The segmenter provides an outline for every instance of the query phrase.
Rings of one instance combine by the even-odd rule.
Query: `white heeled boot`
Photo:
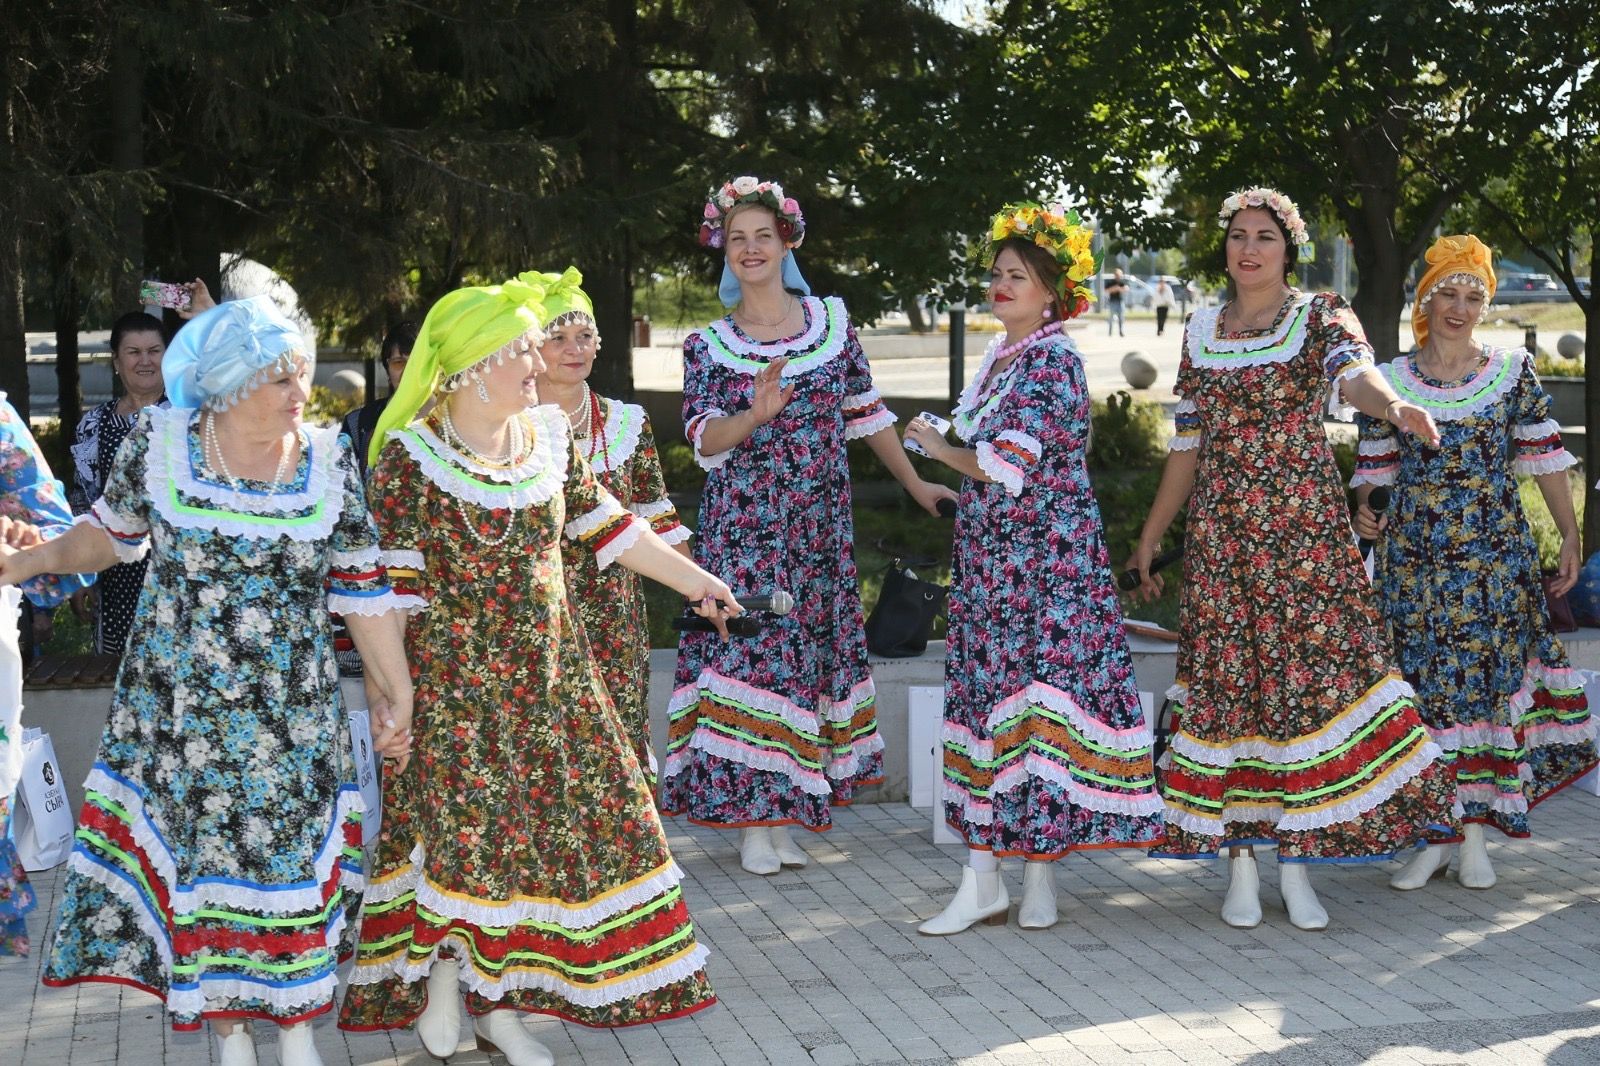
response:
[[[1458,870],[1458,880],[1466,888],[1480,890],[1492,888],[1498,881],[1488,854],[1483,824],[1469,823],[1463,827],[1463,839],[1460,849],[1460,864]]]
[[[780,861],[781,866],[785,868],[803,868],[808,865],[809,855],[795,843],[791,837],[789,825],[773,827],[770,831],[772,846]]]
[[[1229,857],[1230,882],[1220,915],[1225,923],[1234,928],[1247,929],[1257,927],[1262,919],[1259,889],[1259,873],[1255,857],[1249,853]]]
[[[1400,891],[1409,891],[1420,889],[1430,881],[1447,873],[1454,849],[1448,846],[1430,845],[1423,848],[1400,870],[1391,877],[1390,887]]]
[[[528,1035],[517,1012],[509,1009],[497,1009],[473,1020],[477,1050],[490,1054],[498,1053],[506,1058],[510,1066],[553,1066],[554,1057],[547,1047]]]
[[[256,1051],[251,1031],[247,1024],[236,1021],[232,1030],[226,1036],[214,1030],[218,1045],[218,1061],[221,1066],[257,1066]]]
[[[323,1061],[315,1048],[311,1022],[279,1027],[279,1058],[280,1066],[323,1066]]]
[[[1046,929],[1058,923],[1057,891],[1054,864],[1049,862],[1029,861],[1024,864],[1023,893],[1018,914],[1018,925],[1025,929]]]
[[[742,830],[740,849],[741,866],[745,871],[762,876],[769,876],[778,872],[782,868],[782,863],[773,845],[772,832],[769,827],[750,827]]]
[[[961,884],[954,898],[940,914],[922,923],[918,928],[920,934],[932,936],[944,936],[962,932],[978,922],[993,925],[1004,925],[1009,910],[1010,898],[998,870],[979,872],[966,865],[963,869]]]
[[[460,1041],[459,961],[454,959],[436,958],[427,976],[427,1003],[416,1024],[416,1031],[425,1049],[435,1058],[446,1059],[457,1051]]]
[[[1280,888],[1292,925],[1304,931],[1320,931],[1326,928],[1329,920],[1327,912],[1320,903],[1310,883],[1307,865],[1303,863],[1280,863]]]

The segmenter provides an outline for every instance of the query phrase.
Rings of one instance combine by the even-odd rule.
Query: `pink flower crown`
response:
[[[795,248],[802,243],[805,231],[804,217],[798,202],[785,194],[781,185],[773,181],[763,181],[747,174],[724,183],[721,187],[713,190],[704,208],[698,240],[703,247],[719,249],[725,245],[724,223],[730,212],[740,204],[758,204],[773,211],[777,219],[778,234],[788,247]]]
[[[1219,225],[1225,229],[1236,213],[1247,208],[1264,208],[1274,215],[1287,231],[1292,242],[1297,246],[1304,248],[1311,246],[1305,224],[1294,202],[1278,190],[1266,187],[1254,187],[1237,191],[1224,200],[1218,214]]]

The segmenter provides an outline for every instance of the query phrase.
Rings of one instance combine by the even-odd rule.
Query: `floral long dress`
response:
[[[164,998],[174,1029],[196,1029],[204,1019],[260,1018],[288,1024],[330,1009],[340,957],[349,954],[363,881],[362,814],[334,660],[329,612],[380,614],[393,608],[353,460],[333,429],[303,428],[301,460],[287,489],[245,479],[231,484],[206,466],[194,410],[149,408],[142,412],[87,520],[107,532],[124,561],[149,556],[150,565],[95,764],[88,777],[61,912],[43,980],[48,986],[99,980],[132,985]]]
[[[1177,724],[1161,765],[1169,835],[1158,855],[1208,858],[1225,845],[1276,844],[1280,862],[1353,862],[1388,857],[1434,833],[1452,834],[1454,784],[1442,755],[1418,716],[1413,689],[1392,666],[1382,625],[1355,545],[1345,496],[1322,422],[1330,386],[1371,366],[1371,350],[1349,306],[1335,294],[1292,293],[1270,328],[1234,335],[1220,333],[1221,308],[1198,310],[1188,323],[1176,390],[1182,397],[1173,449],[1200,448],[1188,523],[1176,682],[1169,694],[1178,705]]]
[[[945,819],[975,848],[1036,859],[1058,858],[1075,850],[1151,845],[1163,839],[1163,804],[1155,785],[1151,730],[1143,715],[1102,525],[1084,464],[1091,416],[1081,356],[1069,340],[1058,334],[1033,343],[996,375],[992,371],[997,342],[959,403],[953,420],[958,433],[975,447],[978,465],[993,481],[964,478],[957,517],[947,652],[943,746]]]
[[[684,422],[698,463],[708,471],[698,525],[697,560],[740,593],[790,592],[796,604],[790,615],[767,619],[760,635],[723,641],[714,634],[685,634],[678,650],[662,810],[705,824],[729,827],[793,824],[820,831],[831,826],[830,806],[850,802],[859,787],[881,780],[883,742],[877,728],[875,691],[869,669],[853,546],[853,527],[846,441],[879,431],[895,421],[872,385],[870,369],[841,300],[804,298],[805,328],[793,337],[769,343],[754,342],[727,316],[685,340]],[[756,372],[780,356],[789,358],[781,377],[795,391],[782,412],[730,451],[706,455],[699,443],[706,421],[750,408]]]
[[[35,524],[47,539],[60,535],[72,526],[72,518],[61,483],[55,479],[26,423],[0,392],[0,516]],[[36,907],[36,899],[10,835],[13,797],[22,769],[21,700],[8,698],[0,710],[0,955],[27,955],[30,947],[24,916]],[[22,591],[36,607],[56,607],[74,592],[93,582],[93,575],[41,575],[24,584]],[[13,665],[20,674],[21,662]]]
[[[1378,597],[1402,670],[1419,695],[1423,719],[1450,761],[1466,821],[1490,825],[1513,837],[1527,837],[1529,809],[1596,766],[1594,728],[1580,678],[1550,629],[1535,543],[1521,504],[1516,477],[1561,472],[1577,462],[1563,447],[1549,402],[1524,349],[1486,349],[1482,367],[1458,382],[1441,382],[1420,374],[1412,357],[1404,356],[1381,369],[1399,396],[1429,409],[1440,428],[1441,444],[1437,450],[1396,434],[1388,424],[1362,417],[1357,470],[1351,484],[1393,485],[1389,522],[1376,559]]]
[[[643,579],[623,567],[598,568],[593,552],[569,540],[563,554],[568,585],[578,606],[588,641],[626,732],[653,785],[657,766],[650,735],[647,699],[649,676],[649,635]],[[624,506],[669,544],[678,544],[691,536],[669,499],[655,440],[643,407],[593,395],[588,433],[577,442],[601,484]]]
[[[390,434],[367,486],[394,586],[418,611],[408,622],[407,647],[415,679],[414,754],[406,771],[384,778],[385,813],[363,916],[359,953],[339,1022],[347,1030],[389,1029],[412,1025],[427,1003],[425,976],[442,953],[461,959],[469,1012],[480,1015],[501,1007],[556,1016],[594,1027],[661,1021],[703,1008],[714,1000],[674,864],[641,766],[597,670],[563,574],[562,534],[594,554],[602,571],[636,540],[644,526],[602,488],[570,438],[564,414],[548,405],[527,412],[532,449],[524,463],[508,468],[485,467],[447,447],[431,417]]]

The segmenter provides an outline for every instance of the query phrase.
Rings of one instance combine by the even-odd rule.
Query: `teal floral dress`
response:
[[[148,556],[150,564],[96,761],[89,775],[61,910],[43,981],[53,986],[96,980],[134,986],[164,999],[174,1029],[196,1030],[204,1019],[256,1018],[290,1024],[330,1009],[340,958],[352,950],[353,919],[364,885],[360,825],[364,807],[357,787],[333,654],[329,614],[385,614],[395,603],[378,560],[377,539],[352,458],[332,428],[303,428],[299,467],[286,489],[247,479],[229,483],[204,463],[195,410],[150,408],[142,412],[87,520],[107,532],[123,562]]]
[[[1526,350],[1486,348],[1481,367],[1458,382],[1439,382],[1422,375],[1409,355],[1381,368],[1398,395],[1429,410],[1441,430],[1438,449],[1396,434],[1390,424],[1362,417],[1357,470],[1351,484],[1393,485],[1388,527],[1376,553],[1376,589],[1401,670],[1418,693],[1423,720],[1449,760],[1466,821],[1489,825],[1512,837],[1527,837],[1529,810],[1597,765],[1594,730],[1580,676],[1551,630],[1540,580],[1538,554],[1519,496],[1517,477],[1561,472],[1577,462],[1565,449]]]

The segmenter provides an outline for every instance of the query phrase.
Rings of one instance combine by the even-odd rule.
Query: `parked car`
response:
[[[1174,300],[1181,303],[1186,302],[1190,305],[1198,305],[1202,292],[1199,285],[1191,281],[1186,281],[1174,275],[1147,275],[1144,279],[1150,287],[1153,299],[1154,289],[1158,281],[1165,280],[1172,291]],[[1146,308],[1153,305],[1145,304]]]
[[[1125,307],[1129,309],[1150,309],[1153,291],[1152,286],[1141,278],[1136,276],[1125,274],[1122,280],[1128,284],[1128,290],[1124,296]],[[1095,311],[1103,311],[1105,306],[1104,287],[1115,275],[1109,272],[1100,274],[1096,286],[1097,303],[1093,306]]]
[[[1544,302],[1566,302],[1570,297],[1565,287],[1557,283],[1550,275],[1542,273],[1514,273],[1506,273],[1500,277],[1494,303],[1513,304]]]

